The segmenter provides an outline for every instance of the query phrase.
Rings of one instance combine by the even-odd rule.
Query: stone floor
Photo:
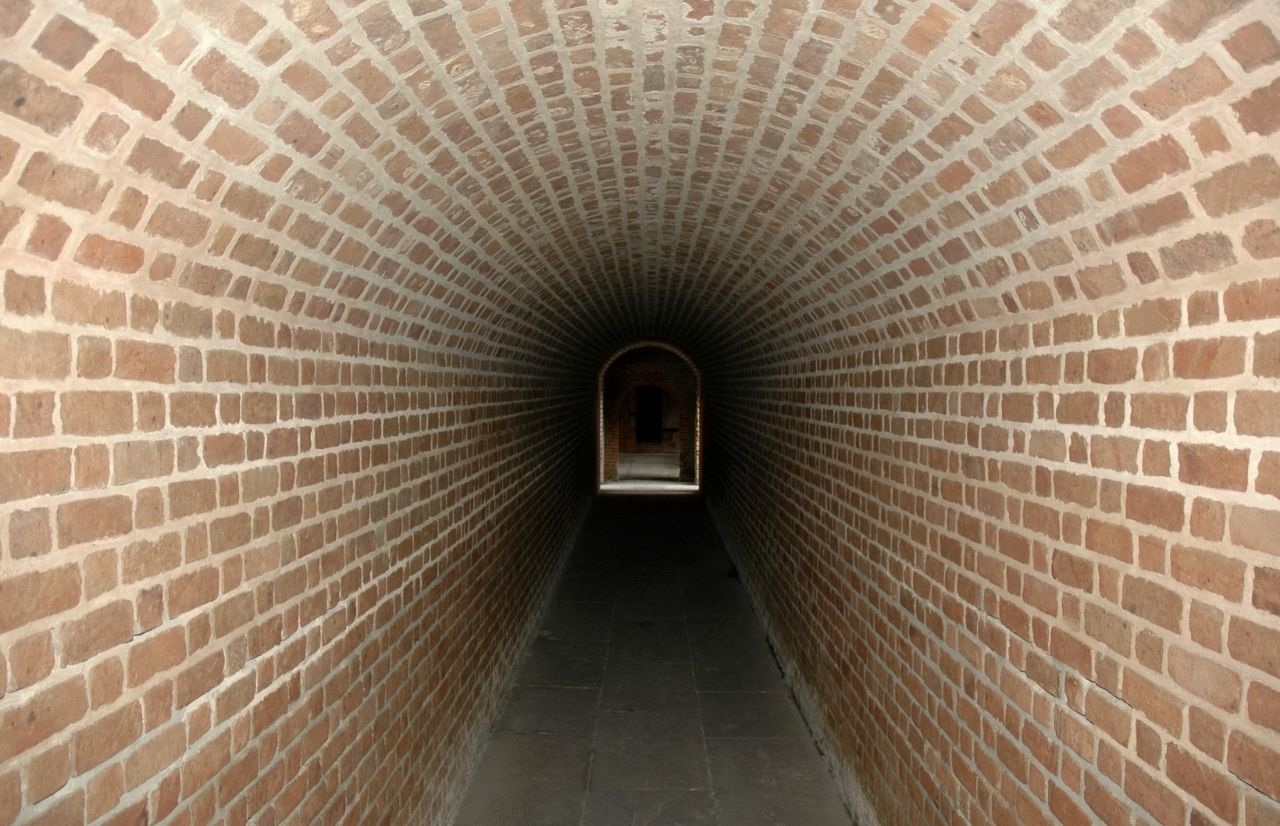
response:
[[[598,498],[474,776],[456,823],[460,826],[628,826],[670,824],[848,826],[850,819],[785,683],[701,500],[695,497],[612,497]]]
[[[629,454],[623,453],[618,456],[618,480],[653,480],[678,481],[680,474],[678,454]]]

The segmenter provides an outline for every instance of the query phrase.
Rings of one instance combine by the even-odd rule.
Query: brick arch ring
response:
[[[597,493],[606,483],[606,454],[605,435],[606,429],[604,396],[605,390],[605,379],[609,371],[620,358],[634,351],[646,349],[661,349],[676,356],[692,371],[695,382],[693,426],[694,450],[694,486],[700,490],[701,486],[703,434],[702,430],[703,410],[703,373],[692,358],[682,349],[668,342],[655,339],[643,339],[626,344],[614,351],[602,364],[597,373],[596,382],[596,444],[597,448],[596,481]]]

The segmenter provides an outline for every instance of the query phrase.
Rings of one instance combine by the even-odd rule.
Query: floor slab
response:
[[[516,678],[456,821],[461,826],[552,824],[559,826],[645,826],[718,824],[722,826],[850,826],[850,819],[787,686],[745,592],[700,499],[690,497],[599,497]]]

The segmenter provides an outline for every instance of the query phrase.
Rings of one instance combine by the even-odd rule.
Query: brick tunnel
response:
[[[852,819],[868,824],[1280,825],[1280,10],[1274,0],[345,0],[0,0],[0,824],[451,823],[598,489],[597,371],[631,342],[662,341],[687,353],[702,374],[701,493]]]

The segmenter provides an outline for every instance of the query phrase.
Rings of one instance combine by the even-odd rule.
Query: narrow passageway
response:
[[[794,703],[747,598],[701,498],[611,496],[596,501],[472,779],[457,822],[458,826],[509,824],[628,826],[632,824],[786,824],[790,826],[846,826],[850,821],[823,760]]]

